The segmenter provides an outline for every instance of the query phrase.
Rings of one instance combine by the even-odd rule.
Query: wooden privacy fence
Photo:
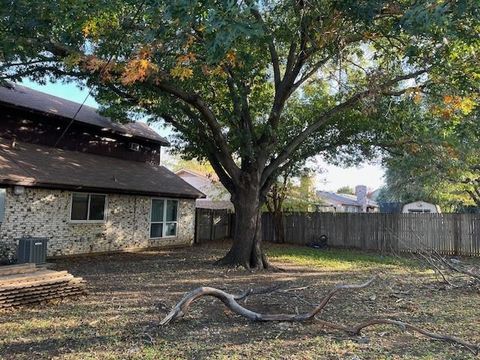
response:
[[[435,250],[442,254],[455,255],[480,256],[480,214],[389,214],[327,213],[286,213],[284,217],[284,231],[286,243],[303,245],[321,242],[320,237],[325,234],[328,246],[354,248],[368,250],[410,252],[420,250]],[[263,240],[275,242],[273,219],[272,213],[264,213],[262,219]]]
[[[232,219],[232,215],[228,210],[220,209],[210,209],[196,208],[196,220],[195,243],[203,243],[216,240],[222,240],[230,237]]]

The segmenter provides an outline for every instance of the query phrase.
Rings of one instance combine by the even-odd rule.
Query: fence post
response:
[[[284,213],[284,227],[286,243],[306,245],[312,241],[312,236],[327,235],[329,247],[359,247],[363,249],[377,249],[383,253],[394,252],[410,252],[426,247],[431,248],[443,254],[467,255],[480,255],[480,219],[477,215],[471,216],[463,214],[358,214],[334,213],[308,214],[303,213],[288,214]],[[267,241],[273,241],[273,223],[271,214],[264,214],[262,233],[268,237]],[[213,221],[213,217],[205,220]]]
[[[455,214],[454,217],[454,255],[459,255],[461,250],[461,218],[459,214]]]
[[[214,230],[213,217],[214,219],[213,212],[215,210],[211,209],[209,210],[209,214],[210,232],[209,241],[212,241],[213,239]]]
[[[199,224],[199,220],[198,222],[199,216],[199,208],[196,208],[195,211],[195,217],[194,234],[194,244],[199,244],[200,242],[198,238],[198,236],[199,228],[198,230]]]

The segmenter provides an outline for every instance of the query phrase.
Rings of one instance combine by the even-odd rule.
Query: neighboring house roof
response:
[[[164,196],[184,198],[194,198],[205,197],[202,193],[164,167],[141,162],[131,161],[86,153],[69,151],[27,143],[17,143],[13,149],[8,141],[0,138],[0,183],[60,189],[109,192],[114,193],[141,194],[155,196]]]
[[[175,174],[206,195],[206,199],[198,199],[196,202],[196,207],[210,209],[234,209],[233,203],[230,200],[230,195],[220,182],[216,180],[216,176],[209,177],[195,171],[188,169],[180,169]]]
[[[219,177],[215,174],[208,174],[202,173],[198,171],[184,168],[181,169],[175,172],[178,175],[188,174],[196,177],[200,177],[205,179],[211,182],[215,183],[219,182]]]
[[[328,203],[328,205],[333,204],[347,206],[356,206],[361,207],[362,205],[357,199],[356,195],[346,194],[340,194],[332,192],[324,191],[317,191],[317,196],[321,197],[324,201]],[[366,205],[370,207],[378,207],[378,204],[374,201],[367,198]]]
[[[226,209],[233,210],[234,208],[233,204],[231,201],[221,200],[217,201],[208,199],[197,199],[196,202],[196,206],[197,208],[208,209],[219,210]]]
[[[169,145],[168,141],[143,122],[132,122],[125,124],[117,123],[106,117],[100,115],[95,108],[85,105],[81,106],[80,104],[68,100],[31,89],[27,87],[12,83],[10,87],[4,87],[0,86],[0,103],[11,106],[21,108],[28,111],[34,111],[49,115],[71,120],[75,116],[75,121],[115,132],[127,136],[141,138],[156,142],[166,146]],[[75,115],[79,109],[80,110],[76,116]]]
[[[181,169],[175,173],[175,174],[206,195],[207,199],[214,201],[230,201],[230,195],[220,182],[215,180],[215,178],[211,178],[193,171],[185,169]]]

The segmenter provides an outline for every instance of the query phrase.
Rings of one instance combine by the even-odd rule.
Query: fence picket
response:
[[[411,252],[420,249],[433,249],[442,254],[453,255],[480,256],[480,214],[395,214],[327,213],[285,213],[284,218],[285,242],[300,245],[305,245],[319,241],[322,235],[326,235],[329,246],[375,250],[383,252],[394,251]],[[196,242],[203,242],[231,237],[234,221],[233,215],[224,210],[197,209],[196,222]],[[262,227],[263,241],[276,242],[273,217],[271,213],[264,213],[262,217]]]
[[[321,235],[327,236],[328,244],[333,247],[345,247],[369,250],[410,252],[421,249],[433,249],[443,254],[452,255],[480,256],[480,216],[476,214],[386,214],[328,213],[284,213],[285,239],[287,243],[306,245],[319,240]],[[264,241],[273,241],[273,214],[265,213],[262,220],[263,236]]]

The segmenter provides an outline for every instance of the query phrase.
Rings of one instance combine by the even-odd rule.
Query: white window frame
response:
[[[429,209],[408,209],[408,213],[418,214],[422,214],[427,213],[429,214],[433,212]]]
[[[79,223],[100,224],[105,223],[107,219],[108,203],[108,195],[103,193],[81,192],[73,192],[70,197],[69,222],[72,223]],[[72,218],[73,196],[76,194],[88,195],[87,212],[87,219],[85,220],[73,220]],[[104,210],[103,215],[103,219],[101,220],[90,220],[88,219],[90,215],[90,207],[91,195],[100,195],[105,196]]]
[[[178,229],[179,207],[179,199],[163,198],[151,198],[151,202],[149,218],[149,238],[152,239],[173,238],[178,236]],[[161,200],[164,202],[163,213],[163,221],[158,221],[152,222],[153,200]],[[177,209],[176,217],[176,221],[166,221],[167,207],[167,201],[175,201],[177,204],[176,211]],[[162,229],[162,237],[151,237],[151,230],[152,224],[163,224]],[[166,231],[166,223],[172,223],[176,224],[175,229],[175,235],[171,235],[167,236],[165,235]]]

